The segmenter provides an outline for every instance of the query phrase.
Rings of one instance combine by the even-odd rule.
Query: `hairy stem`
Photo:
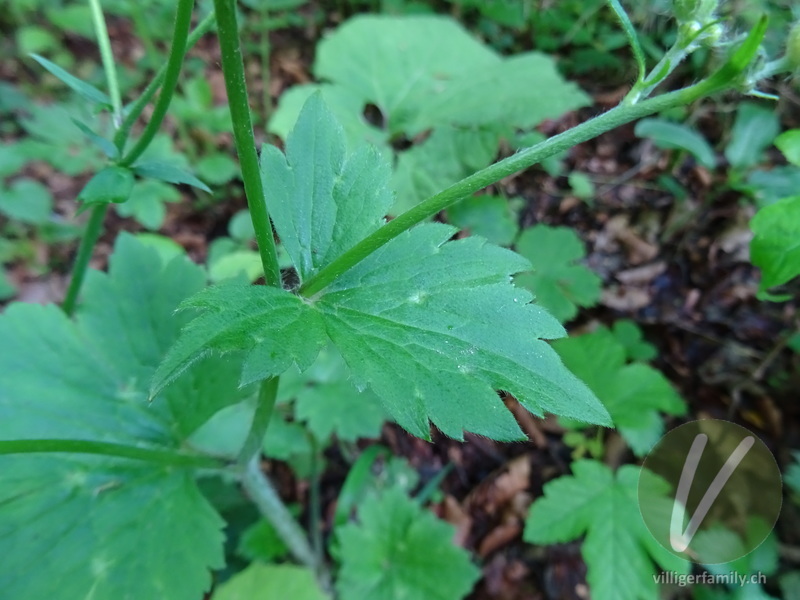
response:
[[[186,454],[172,451],[151,449],[106,442],[70,439],[23,439],[21,440],[0,440],[0,454],[61,453],[73,453],[111,456],[155,463],[163,465],[197,468],[219,468],[225,465],[211,456]]]
[[[116,132],[113,142],[122,154],[133,126],[165,80],[168,64],[164,63],[136,101],[132,105],[120,128]],[[186,48],[187,52],[198,42],[200,38],[211,30],[215,23],[215,15],[213,11],[201,21],[193,32],[187,37]]]
[[[265,200],[265,196],[253,132],[236,16],[235,0],[214,0],[216,10],[223,71],[233,125],[234,140],[241,167],[242,176],[249,209],[255,231],[257,243],[267,284],[280,287],[281,281],[274,238]]]
[[[321,568],[302,528],[288,510],[280,498],[271,482],[261,470],[260,465],[260,460],[256,457],[249,462],[243,476],[243,485],[246,491],[263,516],[269,521],[284,542],[295,559],[318,573]]]
[[[766,29],[766,20],[762,19],[753,29],[741,46],[735,51],[726,64],[708,78],[692,86],[634,104],[624,104],[562,133],[521,151],[471,175],[429,198],[387,223],[343,254],[305,282],[300,288],[299,293],[306,297],[314,296],[348,270],[394,238],[419,223],[435,215],[443,209],[504,178],[528,168],[546,158],[596,137],[605,132],[637,119],[674,107],[688,104],[696,100],[732,86],[754,57]]]
[[[70,317],[74,312],[77,301],[94,248],[102,232],[102,228],[109,204],[98,204],[91,209],[91,213],[79,246],[70,281],[62,306],[65,313]]]
[[[119,163],[123,166],[130,166],[137,160],[150,144],[158,131],[172,99],[180,73],[187,46],[187,41],[191,22],[194,0],[178,0],[175,25],[170,53],[165,70],[163,84],[151,118],[141,136],[131,150]]]
[[[279,379],[278,376],[264,380],[261,384],[255,413],[245,442],[240,452],[238,462],[241,464],[247,464],[252,458],[258,454],[261,448],[266,431],[273,413],[277,395]]]
[[[109,37],[101,5],[99,0],[89,0],[93,23],[97,39],[112,105],[114,127],[119,127],[122,120],[122,105],[121,98],[114,60]]]

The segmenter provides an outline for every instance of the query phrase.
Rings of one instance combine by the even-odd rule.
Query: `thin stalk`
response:
[[[277,395],[279,379],[277,376],[263,381],[261,385],[255,413],[245,442],[240,452],[238,462],[241,464],[247,464],[260,451],[265,434],[274,410]]]
[[[318,573],[320,566],[302,528],[288,510],[270,481],[261,470],[259,457],[254,457],[248,464],[242,479],[244,488],[261,513],[271,524],[284,542],[295,559]]]
[[[25,439],[21,440],[6,440],[0,441],[0,454],[73,453],[111,456],[155,463],[167,466],[219,469],[225,465],[219,460],[210,456],[185,454],[173,451],[150,449],[113,443],[71,439]]]
[[[167,68],[166,62],[160,68],[156,75],[150,82],[140,96],[133,104],[127,114],[121,126],[117,131],[114,137],[114,144],[122,153],[133,125],[141,115],[144,109],[154,96],[165,79]],[[187,39],[186,48],[187,52],[198,42],[200,38],[211,30],[215,23],[215,15],[213,11],[205,17]]]
[[[708,78],[692,86],[634,104],[622,104],[609,111],[560,134],[519,152],[477,172],[425,200],[381,227],[310,278],[300,287],[299,292],[303,297],[311,297],[321,291],[345,272],[378,249],[413,226],[435,215],[443,209],[504,178],[528,168],[544,159],[631,121],[677,106],[685,105],[703,97],[730,87],[749,64],[756,53],[766,28],[766,20],[762,19],[753,29],[741,46],[735,51],[726,64]]]
[[[254,227],[259,251],[267,285],[279,287],[281,282],[274,237],[266,205],[258,158],[252,126],[249,103],[237,25],[235,0],[214,0],[217,19],[223,71],[233,125],[234,140],[240,163],[246,198]]]
[[[113,120],[115,127],[119,127],[122,121],[122,105],[121,98],[114,60],[109,37],[105,21],[100,3],[100,0],[89,0],[89,3],[96,35],[112,104]]]
[[[75,309],[78,297],[93,251],[94,247],[102,232],[102,227],[108,208],[108,204],[98,204],[92,208],[88,222],[79,246],[72,272],[71,279],[61,308],[70,317]]]
[[[131,150],[120,162],[120,166],[129,166],[135,162],[147,148],[159,129],[171,101],[180,73],[187,46],[187,42],[191,21],[194,0],[178,0],[172,44],[164,75],[163,85],[150,120],[141,136]]]

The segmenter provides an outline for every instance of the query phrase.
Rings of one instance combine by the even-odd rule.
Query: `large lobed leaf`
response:
[[[548,544],[569,542],[585,534],[581,552],[588,567],[587,581],[593,598],[613,598],[617,600],[655,600],[659,597],[657,584],[654,577],[654,563],[666,570],[686,574],[688,563],[660,546],[647,529],[640,512],[637,497],[639,477],[648,478],[647,487],[655,492],[648,502],[664,504],[665,518],[669,518],[671,502],[665,495],[669,490],[668,484],[650,472],[631,465],[625,465],[615,474],[606,466],[594,460],[580,460],[572,464],[573,475],[561,477],[544,485],[544,495],[531,506],[524,534],[525,541],[538,544]]]
[[[403,210],[493,161],[500,139],[516,129],[529,129],[541,122],[587,104],[588,99],[577,87],[562,80],[552,59],[536,52],[505,58],[474,38],[454,20],[438,16],[416,16],[396,17],[364,15],[350,19],[318,45],[313,74],[323,83],[296,86],[283,95],[269,129],[286,139],[306,99],[318,89],[343,125],[351,145],[367,141],[378,145],[386,156],[392,156],[391,143],[403,137],[413,142],[410,148],[397,154],[398,166],[391,183],[398,195],[394,213]],[[369,123],[364,117],[365,108],[377,109],[376,126]],[[424,134],[432,129],[432,134],[426,140]]]
[[[72,322],[55,306],[12,304],[0,318],[0,426],[0,439],[65,438],[109,442],[162,450],[177,450],[194,430],[222,407],[241,400],[244,392],[236,389],[237,368],[218,359],[205,360],[150,405],[147,401],[148,384],[165,351],[173,342],[185,319],[172,316],[177,303],[205,285],[204,272],[182,256],[163,266],[158,254],[125,234],[118,239],[108,274],[89,272],[77,318]],[[3,485],[0,491],[0,553],[4,558],[0,586],[7,597],[48,600],[52,598],[138,599],[163,597],[196,600],[210,585],[210,569],[223,566],[221,519],[201,495],[189,471],[122,459],[68,454],[0,456]],[[40,570],[46,563],[49,572],[43,577]]]
[[[451,437],[461,439],[465,430],[505,441],[524,437],[495,390],[509,391],[533,414],[556,413],[585,422],[609,424],[608,414],[589,389],[568,372],[544,339],[559,338],[566,332],[543,308],[531,303],[532,295],[510,283],[512,274],[529,269],[529,263],[519,255],[474,237],[450,242],[456,228],[440,224],[426,224],[404,233],[352,268],[312,299],[303,300],[284,290],[257,287],[221,286],[203,292],[183,305],[203,310],[201,317],[191,323],[156,375],[153,388],[157,391],[200,356],[213,351],[222,353],[238,349],[248,352],[243,377],[244,382],[279,374],[293,361],[302,368],[310,364],[320,347],[331,339],[348,364],[357,385],[373,389],[392,418],[409,431],[423,438],[430,437],[430,422]],[[348,187],[349,193],[336,194],[336,185],[348,178],[337,174],[355,159],[318,147],[324,143],[339,148],[340,130],[319,97],[309,100],[287,145],[289,154],[285,160],[273,149],[264,155],[266,182],[289,202],[271,215],[302,281],[380,225],[379,211],[371,208],[366,219],[358,218],[370,197],[379,204],[388,198],[383,192],[388,170],[379,168],[356,179],[365,183]],[[296,179],[302,172],[311,177],[301,184]],[[356,151],[355,157],[370,155]]]

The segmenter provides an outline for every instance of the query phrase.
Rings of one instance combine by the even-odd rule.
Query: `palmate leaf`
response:
[[[559,338],[565,333],[560,324],[540,307],[532,304],[529,292],[512,286],[511,275],[529,268],[529,263],[518,255],[477,238],[449,241],[456,229],[442,224],[427,224],[402,234],[358,264],[313,298],[303,300],[284,290],[257,287],[223,286],[207,290],[184,304],[204,311],[190,324],[157,373],[152,387],[156,392],[206,352],[248,351],[242,381],[277,375],[295,361],[301,368],[310,364],[321,346],[331,339],[348,364],[356,385],[373,389],[392,418],[415,435],[429,439],[431,422],[446,434],[459,440],[467,430],[505,441],[524,437],[495,390],[509,391],[533,414],[558,413],[584,422],[608,424],[608,414],[589,389],[568,372],[544,339]],[[371,206],[366,219],[359,218],[370,199],[380,204],[389,200],[384,191],[389,171],[380,167],[351,178],[347,166],[370,154],[362,151],[345,159],[339,149],[340,130],[319,97],[310,99],[288,143],[288,163],[272,149],[264,153],[265,183],[288,203],[272,213],[273,220],[302,281],[380,225],[381,210]],[[353,180],[346,193],[337,193],[336,185]]]
[[[672,502],[665,495],[669,490],[668,484],[650,472],[631,465],[624,465],[615,475],[608,467],[597,461],[582,460],[572,463],[573,475],[561,477],[544,485],[544,495],[531,506],[524,534],[525,541],[538,544],[565,543],[586,534],[581,551],[588,568],[588,581],[592,598],[613,598],[617,600],[658,600],[658,586],[653,576],[655,563],[665,570],[686,574],[688,562],[661,547],[647,529],[640,512],[637,497],[639,477],[648,478],[647,486],[654,494],[647,502],[663,504],[665,518],[669,518]],[[654,510],[652,503],[648,510]]]
[[[0,318],[0,439],[65,438],[110,442],[159,450],[178,450],[189,435],[219,409],[244,398],[236,386],[237,367],[217,359],[205,361],[150,405],[146,402],[149,381],[166,348],[171,345],[185,319],[172,316],[177,303],[205,285],[204,273],[182,256],[163,266],[158,254],[126,235],[119,237],[108,274],[89,272],[77,319],[69,320],[57,306],[12,304]],[[0,552],[4,558],[0,581],[4,596],[35,600],[55,598],[167,598],[195,600],[210,586],[210,569],[223,566],[221,519],[199,492],[190,471],[123,459],[67,454],[0,456],[3,484],[0,490]],[[49,565],[46,577],[40,572],[43,565]]]

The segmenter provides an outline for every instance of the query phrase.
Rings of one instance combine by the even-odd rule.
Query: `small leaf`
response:
[[[768,206],[788,197],[795,196],[800,188],[800,169],[793,166],[778,166],[768,170],[755,170],[748,175],[743,190],[753,196],[759,209]]]
[[[733,126],[730,141],[725,149],[725,156],[734,169],[744,169],[755,165],[762,159],[763,151],[772,144],[781,129],[778,117],[775,111],[750,102],[740,103]]]
[[[72,121],[88,139],[110,159],[115,160],[119,157],[119,151],[115,145],[109,140],[97,134],[82,122],[72,117]]]
[[[138,176],[164,181],[175,184],[184,184],[189,185],[210,193],[212,192],[203,182],[187,171],[179,167],[169,163],[158,161],[146,161],[135,164],[133,170]]]
[[[611,331],[601,327],[594,332],[554,342],[553,346],[569,369],[586,383],[608,410],[615,425],[638,457],[644,455],[663,436],[663,425],[659,412],[675,415],[686,414],[686,404],[659,371],[641,362],[628,363],[626,356],[629,349],[617,340]]]
[[[482,195],[463,200],[447,209],[448,220],[454,225],[463,229],[467,229],[473,234],[480,235],[492,243],[504,246],[510,245],[515,239],[519,229],[515,216],[510,209],[508,200],[502,196]]]
[[[228,224],[228,233],[232,238],[241,242],[249,242],[255,238],[255,232],[251,216],[248,210],[241,210],[234,214]]]
[[[182,198],[180,192],[174,187],[163,182],[151,179],[135,181],[130,197],[126,203],[113,205],[116,211],[121,217],[132,217],[149,230],[158,230],[162,225],[166,215],[165,203],[178,202]]]
[[[295,407],[296,418],[307,422],[308,427],[318,440],[325,441],[334,433],[339,440],[355,441],[361,438],[378,437],[382,426],[387,416],[378,399],[371,391],[360,392],[347,380],[305,387],[297,396]]]
[[[288,549],[282,539],[272,525],[265,519],[260,519],[254,524],[247,528],[241,535],[237,549],[237,554],[250,561],[260,560],[267,562],[273,562],[284,557],[288,554]]]
[[[53,200],[49,190],[38,181],[26,178],[15,179],[7,190],[3,190],[0,185],[0,212],[8,217],[19,221],[36,225],[46,223],[51,218]]]
[[[652,500],[671,505],[671,500],[664,495],[670,490],[668,484],[650,472],[631,465],[624,465],[615,474],[599,461],[580,460],[572,463],[573,475],[560,477],[544,485],[544,495],[531,506],[523,538],[530,543],[549,544],[569,542],[585,534],[581,550],[588,569],[587,581],[593,598],[613,598],[617,600],[658,599],[658,585],[655,579],[654,562],[665,570],[683,574],[688,573],[688,563],[660,546],[647,529],[641,515],[637,500],[637,489],[640,477],[647,478],[649,487],[662,493]]]
[[[794,129],[781,133],[775,140],[775,145],[783,154],[789,163],[796,166],[800,166],[800,129]]]
[[[647,118],[638,122],[635,127],[635,134],[639,137],[650,137],[658,147],[668,149],[679,149],[690,153],[704,166],[709,169],[716,169],[716,156],[713,149],[701,135],[693,129],[685,125],[658,118]]]
[[[775,286],[784,284],[800,274],[800,195],[790,198],[786,198],[762,209],[751,219],[750,226],[755,235],[750,244],[751,262],[762,270],[762,277],[759,287],[759,292],[763,292]]]
[[[108,166],[91,178],[78,195],[78,200],[85,206],[113,203],[117,204],[127,202],[132,192],[134,184],[134,177],[132,172],[127,168],[116,166]]]
[[[272,287],[229,284],[205,289],[182,304],[181,309],[196,309],[201,313],[184,330],[179,340],[167,355],[157,371],[152,382],[151,397],[158,393],[200,358],[209,354],[223,354],[240,351],[246,352],[241,378],[242,385],[280,374],[295,363],[303,370],[311,365],[325,341],[324,325],[319,315],[298,297],[286,291]]]
[[[577,315],[578,307],[592,307],[600,299],[602,280],[587,267],[575,263],[585,257],[585,250],[582,241],[572,229],[565,227],[552,227],[541,224],[524,230],[516,244],[516,250],[532,263],[533,271],[516,276],[515,282],[531,290],[534,294],[537,304],[546,309],[562,322],[569,321]]]
[[[237,162],[227,155],[222,153],[215,153],[201,159],[196,163],[195,167],[199,176],[213,185],[222,185],[229,182],[239,174],[239,166]]]
[[[314,573],[308,568],[290,565],[269,565],[254,563],[234,576],[219,587],[212,596],[212,600],[330,600],[328,596],[321,591],[316,581]]]
[[[111,106],[111,101],[109,97],[95,87],[79,79],[45,58],[36,54],[29,55],[49,72],[55,76],[72,89],[86,99],[94,103],[110,108]]]
[[[397,488],[390,488],[382,494],[370,496],[361,503],[358,513],[359,523],[346,525],[337,529],[342,564],[336,586],[341,597],[362,600],[403,600],[411,598],[430,600],[460,600],[468,594],[480,576],[480,572],[471,562],[467,553],[453,544],[454,528],[426,511]]]

